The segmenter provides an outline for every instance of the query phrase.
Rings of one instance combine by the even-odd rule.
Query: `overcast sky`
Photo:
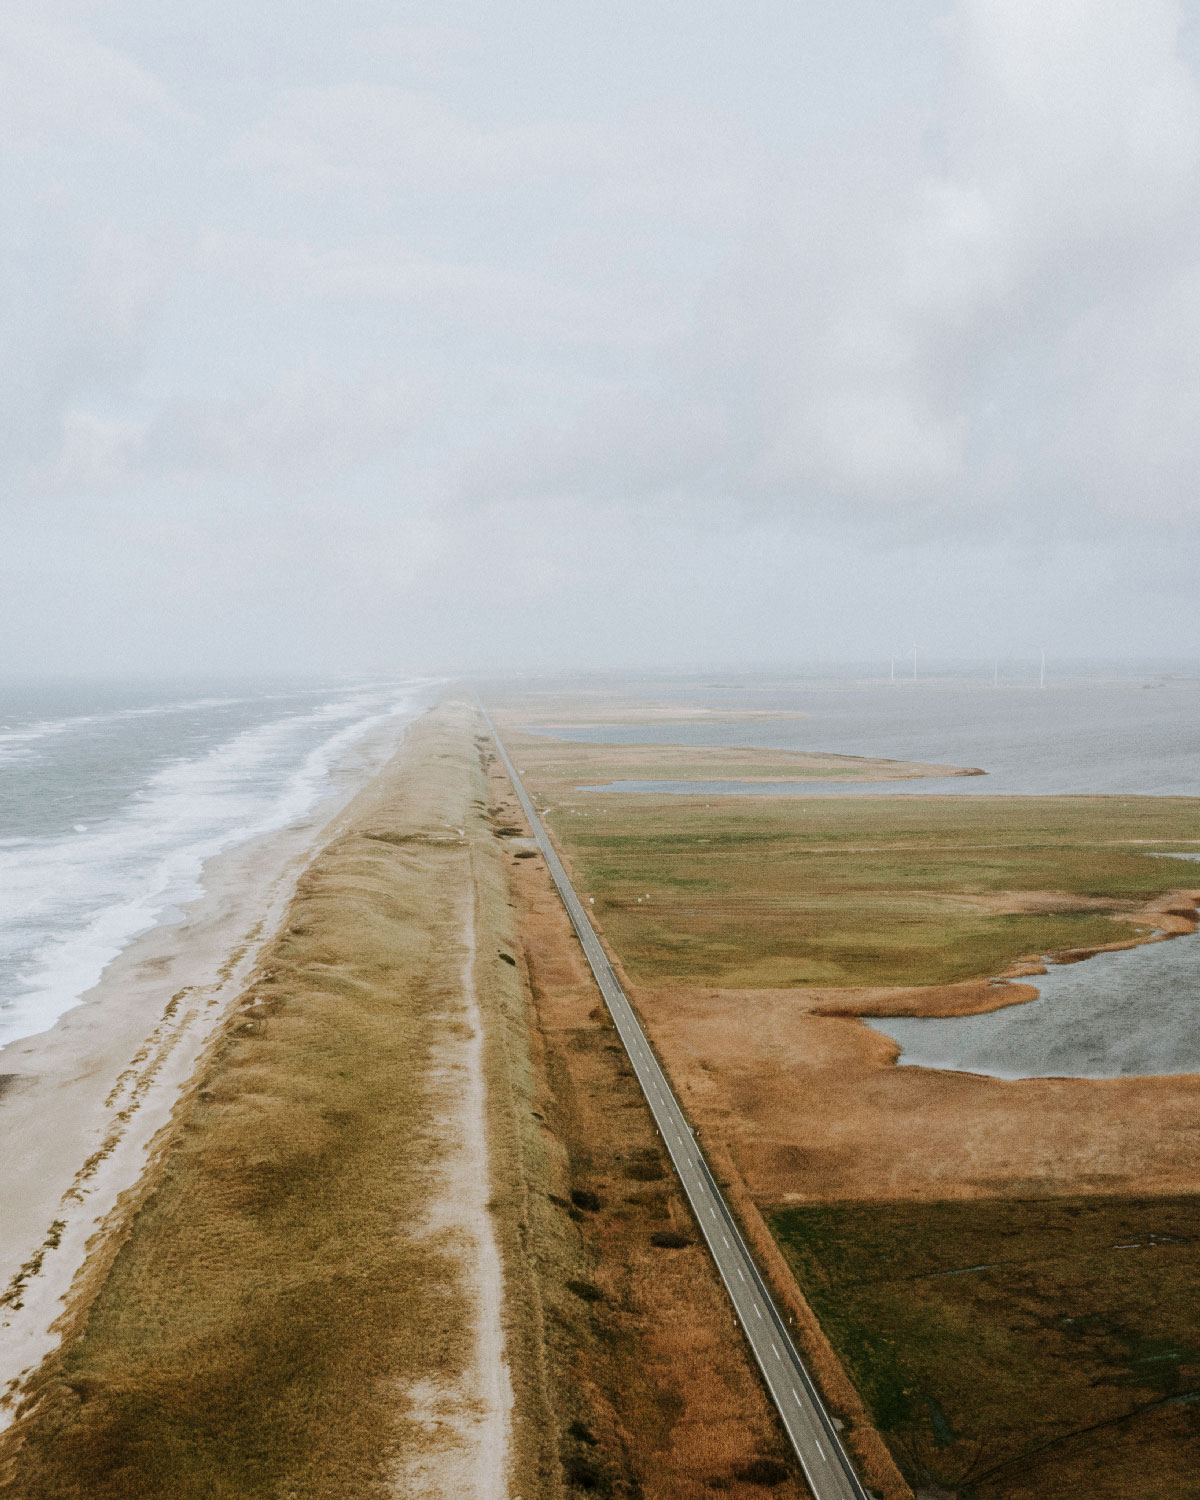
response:
[[[775,662],[888,655],[916,643],[928,654],[1197,654],[1200,633],[1200,0],[611,0],[581,7],[558,0],[94,0],[4,0],[0,73],[2,331],[0,606],[5,670],[346,669]]]

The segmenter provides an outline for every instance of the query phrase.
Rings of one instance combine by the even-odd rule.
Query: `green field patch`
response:
[[[1200,1197],[1076,1198],[786,1206],[771,1212],[768,1220],[796,1276],[910,1483],[986,1500],[1039,1496],[1044,1500],[1200,1493],[1186,1466],[1200,1435]]]
[[[1196,879],[1191,866],[1151,856],[1200,841],[1200,802],[1194,799],[916,797],[733,799],[706,804],[694,798],[593,796],[572,810],[555,806],[548,820],[631,977],[644,983],[708,983],[731,987],[818,985],[940,984],[998,973],[1019,957],[1125,941],[1139,930],[1129,919],[1142,903]]]

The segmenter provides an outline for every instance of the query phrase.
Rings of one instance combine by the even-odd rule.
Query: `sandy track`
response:
[[[471,1362],[462,1379],[452,1386],[425,1379],[407,1388],[408,1414],[431,1438],[428,1449],[405,1456],[395,1480],[395,1495],[415,1500],[507,1500],[513,1393],[506,1357],[502,1313],[504,1285],[501,1259],[491,1217],[482,1013],[476,989],[475,886],[468,855],[464,860],[462,927],[464,955],[460,973],[460,995],[447,1014],[446,1037],[435,1053],[434,1070],[447,1080],[447,1109],[438,1122],[446,1151],[432,1179],[425,1233],[454,1246],[473,1307],[474,1337]]]

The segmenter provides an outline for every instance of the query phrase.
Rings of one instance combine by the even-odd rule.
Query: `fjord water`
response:
[[[47,1029],[97,981],[106,964],[139,933],[178,914],[178,906],[199,896],[201,866],[217,853],[301,819],[333,788],[338,760],[368,733],[409,712],[420,685],[400,682],[364,683],[201,683],[99,683],[0,687],[0,1044]]]
[[[810,686],[798,689],[745,685],[677,696],[729,713],[773,708],[803,713],[805,718],[612,726],[551,732],[592,741],[748,745],[916,760],[981,768],[984,776],[867,784],[806,784],[785,788],[749,783],[620,783],[613,789],[718,795],[722,793],[812,795],[1035,795],[1200,796],[1200,681],[1135,676],[1126,681],[999,689],[955,682],[874,686]],[[868,1023],[901,1044],[900,1063],[1002,1077],[1103,1077],[1200,1072],[1200,935],[1193,934],[1056,967],[1034,980],[1038,1000],[982,1015],[950,1018],[891,1018]],[[1200,888],[1200,872],[1183,867],[1179,885]]]

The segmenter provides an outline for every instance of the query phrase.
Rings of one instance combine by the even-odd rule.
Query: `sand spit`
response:
[[[137,1183],[184,1087],[285,912],[301,871],[321,844],[335,834],[345,804],[391,753],[401,726],[394,722],[355,745],[333,772],[334,790],[302,822],[228,851],[207,863],[201,877],[206,894],[185,908],[181,922],[148,930],[111,963],[94,988],[50,1030],[0,1048],[0,1136],[4,1143],[0,1169],[0,1430],[11,1420],[22,1380],[60,1340],[59,1319],[73,1280],[100,1239],[123,1194]]]
[[[725,746],[576,740],[555,738],[552,731],[530,732],[520,727],[501,711],[496,716],[508,747],[522,773],[528,771],[551,795],[568,797],[573,790],[584,790],[583,783],[607,781],[718,782],[785,785],[832,781],[886,782],[928,778],[976,777],[987,774],[979,768],[828,753],[734,745]]]
[[[616,696],[603,692],[562,694],[548,693],[506,694],[496,720],[507,725],[549,727],[584,727],[618,725],[690,723],[748,723],[795,720],[811,717],[803,711],[776,709],[721,709],[656,700]]]

